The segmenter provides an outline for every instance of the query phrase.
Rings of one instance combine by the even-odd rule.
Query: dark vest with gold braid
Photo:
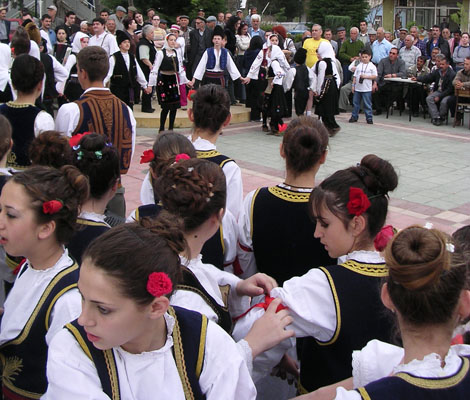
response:
[[[390,343],[393,336],[393,321],[387,314],[380,297],[382,279],[389,274],[385,264],[378,264],[360,263],[353,260],[349,260],[342,264],[320,268],[327,277],[336,306],[337,324],[336,330],[331,340],[327,342],[320,342],[312,338],[307,339],[303,342],[301,359],[300,393],[312,392],[318,388],[338,382],[352,376],[352,352],[363,348],[370,340],[375,339]]]
[[[389,377],[387,377],[371,383],[363,387],[356,389],[364,400],[391,400],[402,399],[425,400],[465,400],[469,398],[470,394],[470,357],[461,357],[462,363],[460,368],[454,375],[441,378],[421,378],[408,373],[401,372]]]
[[[108,140],[117,148],[120,156],[120,164],[121,174],[126,174],[130,166],[132,151],[132,125],[129,110],[126,104],[107,90],[90,90],[74,103],[78,105],[80,112],[80,118],[77,126],[72,135],[85,132],[95,132],[106,136]]]
[[[73,264],[59,272],[51,281],[44,292],[22,331],[16,338],[5,343],[0,348],[0,359],[2,371],[2,386],[3,398],[9,400],[32,399],[39,399],[47,390],[46,368],[48,348],[45,337],[49,328],[51,313],[56,301],[65,293],[77,287],[79,273],[78,264]],[[20,276],[25,270],[21,269]]]
[[[173,353],[185,395],[185,399],[203,400],[207,397],[202,393],[199,383],[199,378],[203,367],[208,320],[204,315],[178,307],[171,307],[167,310],[171,316],[175,318],[175,324],[172,335],[174,343]],[[118,370],[112,349],[103,351],[96,348],[88,339],[83,327],[78,324],[77,320],[65,326],[77,340],[84,353],[94,362],[104,392],[112,400],[123,400],[120,394]]]
[[[226,163],[231,162],[235,162],[233,159],[221,154],[221,153],[216,150],[212,150],[204,151],[198,150],[196,151],[197,155],[197,158],[204,159],[215,163],[221,167],[222,168]]]
[[[72,238],[67,246],[70,255],[76,260],[80,266],[82,261],[82,256],[85,250],[91,242],[105,232],[110,229],[110,226],[104,222],[99,222],[84,218],[78,218],[77,221],[78,228],[75,232]]]
[[[316,224],[309,216],[308,204],[310,191],[300,191],[281,185],[271,187],[264,187],[257,190],[253,197],[251,207],[251,226],[253,249],[257,267],[259,271],[270,275],[281,285],[287,280],[295,276],[301,276],[314,267],[336,263],[336,260],[330,258],[323,245],[314,236]]]
[[[137,73],[136,61],[134,56],[128,53],[129,59],[129,70],[127,67],[122,53],[119,51],[112,55],[115,60],[115,66],[110,81],[110,89],[113,94],[130,106],[134,103],[134,97],[133,92],[135,87],[137,87],[137,83],[136,79]]]
[[[207,264],[211,264],[215,266],[220,270],[224,270],[224,257],[225,249],[223,237],[223,228],[221,224],[217,231],[204,245],[201,251],[202,259],[203,263]],[[136,209],[136,214],[135,218],[138,222],[141,218],[148,217],[152,218],[158,215],[162,208],[161,204],[150,204],[141,206]]]

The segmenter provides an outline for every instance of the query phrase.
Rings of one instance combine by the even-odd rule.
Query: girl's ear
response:
[[[460,296],[460,298],[458,308],[458,312],[461,319],[464,320],[470,315],[470,291],[468,290],[463,290]]]
[[[280,154],[281,158],[285,159],[286,158],[284,150],[283,144],[281,141],[280,148]]]
[[[367,222],[366,218],[362,215],[358,216],[354,216],[352,220],[350,221],[349,225],[353,235],[358,238],[367,228]]]
[[[52,220],[39,226],[38,237],[38,239],[43,240],[48,238],[52,235],[53,235],[56,229],[56,222]]]
[[[151,319],[157,319],[164,315],[168,309],[170,304],[170,302],[168,298],[164,296],[160,296],[155,298],[150,305],[149,314]]]
[[[388,287],[387,283],[384,283],[381,290],[381,300],[385,307],[393,312],[395,312],[395,307],[391,299],[389,294]]]

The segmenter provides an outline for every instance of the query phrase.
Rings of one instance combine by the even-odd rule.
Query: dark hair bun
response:
[[[360,167],[366,167],[372,174],[372,176],[365,176],[363,180],[367,188],[373,193],[386,195],[389,191],[393,191],[398,185],[398,177],[392,165],[387,161],[373,154],[370,154],[363,157],[360,164]]]
[[[72,164],[72,150],[69,144],[68,138],[59,132],[50,130],[52,131],[45,131],[38,135],[31,143],[29,150],[29,155],[33,165],[39,165],[50,166],[55,168],[59,168],[64,165],[68,165]]]
[[[89,185],[88,180],[86,176],[82,174],[80,170],[74,166],[70,165],[65,165],[60,168],[60,170],[63,174],[65,179],[68,183],[73,191],[74,191],[79,204],[83,204],[87,200],[89,196]]]

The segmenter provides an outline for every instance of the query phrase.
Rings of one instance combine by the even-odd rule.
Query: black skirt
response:
[[[339,108],[338,104],[339,100],[339,92],[336,85],[336,81],[334,77],[325,78],[324,83],[322,88],[326,88],[324,92],[322,91],[323,94],[319,100],[318,98],[315,108],[315,114],[322,117],[327,116],[333,116],[339,114]]]
[[[274,84],[268,101],[267,108],[267,114],[269,117],[279,119],[287,116],[287,105],[285,96],[283,86]]]
[[[177,79],[176,74],[171,75],[167,75],[159,73],[158,76],[156,89],[157,93],[158,102],[162,108],[171,110],[181,108],[180,100],[179,87]]]

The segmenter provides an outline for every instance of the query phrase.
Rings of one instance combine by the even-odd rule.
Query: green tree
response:
[[[342,16],[350,16],[353,26],[359,26],[359,22],[366,17],[369,8],[367,0],[310,0],[309,16],[311,21],[325,26],[325,16],[329,15]],[[338,28],[332,26],[331,29]]]

